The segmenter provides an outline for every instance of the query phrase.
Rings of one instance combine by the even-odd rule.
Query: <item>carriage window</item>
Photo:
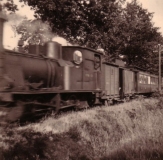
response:
[[[139,77],[139,83],[144,84],[148,84],[152,83],[152,79],[149,78],[151,77],[144,75],[140,74]]]
[[[96,69],[100,68],[101,64],[100,57],[99,55],[94,55],[94,68]]]
[[[151,82],[150,76],[148,76],[148,84],[152,83]]]
[[[143,84],[147,83],[146,82],[146,77],[147,76],[143,75]]]
[[[148,84],[148,78],[149,77],[145,76],[144,77],[145,84]]]
[[[139,75],[139,82],[142,83],[143,83],[143,79],[142,75]]]
[[[134,82],[134,75],[132,71],[132,82]]]
[[[153,80],[152,84],[155,84],[155,78],[153,76]]]
[[[139,83],[141,83],[141,75],[139,75]]]
[[[151,84],[156,84],[157,82],[156,83],[156,78],[155,77],[151,77]]]
[[[145,84],[145,77],[146,76],[142,75],[143,80],[143,84]]]

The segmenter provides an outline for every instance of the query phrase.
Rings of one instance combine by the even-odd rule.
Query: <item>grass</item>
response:
[[[163,159],[163,129],[162,125],[163,117],[163,98],[156,99],[153,98],[149,99],[135,100],[127,103],[109,107],[99,107],[79,112],[74,112],[63,115],[54,119],[52,116],[45,119],[38,123],[26,125],[27,126],[15,126],[13,125],[1,128],[0,141],[0,159],[13,159],[45,160],[98,160],[159,160]]]

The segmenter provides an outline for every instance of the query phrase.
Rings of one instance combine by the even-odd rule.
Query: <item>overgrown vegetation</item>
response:
[[[143,160],[150,159],[154,160],[155,159],[159,160],[163,159],[163,130],[162,126],[163,114],[163,98],[156,99],[152,98],[147,100],[143,99],[123,104],[116,106],[96,108],[90,110],[79,112],[69,113],[61,117],[55,119],[52,117],[47,118],[38,123],[26,125],[21,127],[19,126],[12,125],[4,127],[1,126],[0,139],[0,159],[17,160],[27,159],[34,160],[44,159],[53,160],[51,159],[60,160],[120,160],[118,159],[125,160],[139,159]]]

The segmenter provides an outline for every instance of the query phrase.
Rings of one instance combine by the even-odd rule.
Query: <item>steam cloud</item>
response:
[[[8,18],[4,25],[4,29],[3,44],[4,48],[12,50],[17,50],[18,45],[18,41],[19,41],[23,34],[28,34],[27,40],[26,38],[25,41],[24,45],[28,45],[29,43],[34,44],[42,44],[50,40],[55,41],[62,44],[63,45],[68,45],[67,41],[64,38],[56,36],[55,34],[51,32],[51,30],[50,26],[46,23],[44,23],[40,20],[28,20],[23,16],[16,14],[10,14],[5,16]],[[18,34],[17,29],[17,28],[21,26],[23,23],[24,30],[23,28],[21,34]],[[35,38],[32,38],[33,37]]]
[[[17,48],[18,42],[21,36],[22,35],[17,34],[16,29],[17,26],[22,22],[24,17],[14,14],[9,14],[11,15],[7,15],[7,20],[4,25],[4,29],[3,44],[4,48],[9,49],[11,49],[12,50]]]

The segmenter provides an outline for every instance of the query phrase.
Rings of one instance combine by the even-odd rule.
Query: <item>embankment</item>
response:
[[[10,126],[1,128],[0,137],[0,159],[13,160],[20,160],[24,159],[35,160],[98,160],[145,160],[149,159],[154,160],[159,160],[163,159],[163,107],[163,98],[157,99],[153,99],[137,100],[116,106],[95,108],[79,112],[73,112],[57,118],[49,117],[39,123],[31,124],[22,127],[18,126]]]

